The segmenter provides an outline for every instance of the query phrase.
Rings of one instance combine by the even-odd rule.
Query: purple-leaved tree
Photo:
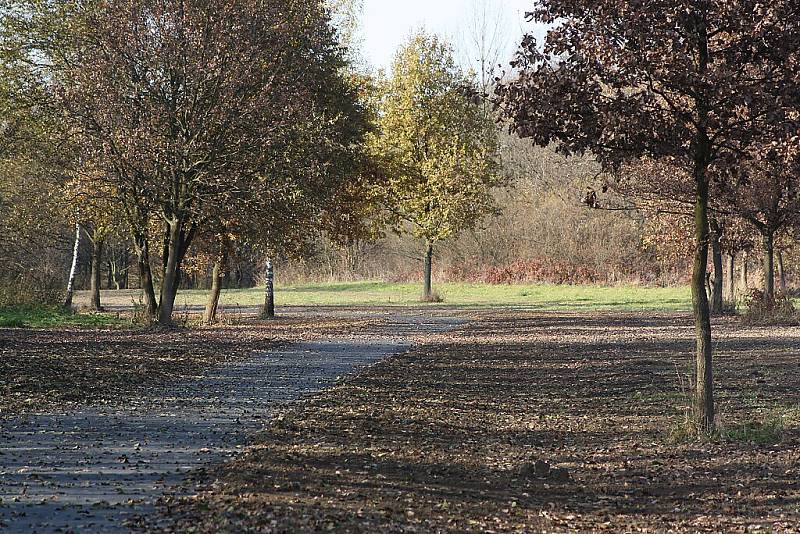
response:
[[[797,133],[798,77],[800,70],[800,2],[791,0],[539,0],[528,17],[553,26],[542,43],[527,35],[512,65],[516,73],[500,85],[498,103],[515,132],[541,146],[553,144],[564,154],[591,152],[606,169],[614,169],[644,156],[684,170],[692,178],[696,248],[692,283],[693,307],[696,325],[696,381],[695,416],[698,432],[711,432],[715,427],[710,310],[705,287],[709,239],[708,212],[712,178],[725,179],[727,169],[752,156],[753,147],[770,145],[774,135],[780,146]]]

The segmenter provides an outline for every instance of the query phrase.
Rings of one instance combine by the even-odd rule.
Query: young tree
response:
[[[529,16],[536,21],[552,25],[542,48],[531,35],[525,37],[514,64],[519,74],[500,88],[501,104],[515,131],[541,145],[555,143],[564,154],[592,151],[604,167],[612,170],[626,162],[645,156],[677,166],[692,177],[696,249],[692,281],[693,307],[696,325],[696,421],[699,432],[710,432],[715,426],[710,312],[705,285],[709,242],[709,195],[711,175],[735,164],[747,149],[771,131],[770,125],[778,121],[789,133],[797,130],[790,114],[798,105],[797,67],[800,36],[800,6],[796,1],[662,0],[643,2],[631,0],[541,0]]]
[[[103,254],[107,243],[113,236],[122,234],[126,231],[122,224],[124,219],[115,200],[116,194],[92,173],[91,169],[80,169],[66,186],[67,209],[76,213],[78,223],[91,244],[90,265],[90,309],[94,311],[102,311],[101,295],[100,291],[101,283],[101,274]],[[106,186],[100,190],[98,186]]]
[[[442,240],[478,224],[481,218],[497,211],[491,195],[492,188],[502,184],[503,180],[498,172],[496,130],[494,124],[483,115],[480,104],[467,80],[456,66],[449,46],[437,37],[418,32],[397,54],[392,67],[392,77],[384,84],[377,124],[378,128],[370,142],[375,158],[382,162],[387,176],[378,186],[391,220],[397,230],[404,229],[425,242],[424,299],[432,298],[432,258],[436,244]]]
[[[75,240],[74,213],[65,214],[59,193],[59,177],[53,175],[53,169],[35,156],[31,159],[21,155],[8,158],[0,158],[0,300],[4,300],[6,304],[37,304],[60,305],[65,303],[65,285]]]
[[[30,291],[33,286],[60,285],[59,298],[61,304],[71,305],[73,273],[67,279],[67,291],[65,296],[63,265],[57,273],[49,272],[48,263],[65,260],[67,247],[73,260],[79,236],[75,231],[74,209],[69,209],[59,192],[63,190],[65,172],[74,153],[70,145],[54,146],[51,142],[62,125],[59,116],[47,103],[44,71],[37,62],[42,58],[32,53],[27,39],[29,27],[37,23],[29,17],[28,2],[6,2],[0,3],[0,281],[10,284],[11,292]],[[47,295],[46,300],[52,304],[52,295]],[[34,289],[33,294],[45,294]]]
[[[232,245],[230,237],[223,232],[213,237],[212,243],[213,253],[212,281],[203,316],[203,323],[209,325],[215,323],[222,286],[222,281]]]
[[[79,223],[75,222],[75,235],[72,254],[72,258],[68,278],[65,298],[62,306],[67,310],[71,310],[72,308],[74,293],[74,287],[78,264],[78,260],[82,229]]]
[[[724,294],[724,300],[730,304],[735,304],[738,294],[736,276],[736,265],[737,259],[742,265],[746,264],[746,253],[753,248],[755,234],[751,225],[739,217],[720,215],[724,230],[721,237],[721,247],[725,257],[725,273],[724,278],[727,282]]]
[[[344,72],[329,76],[322,90],[308,95],[304,120],[286,127],[282,132],[283,138],[272,145],[272,157],[257,180],[251,181],[252,195],[226,195],[217,208],[218,219],[212,228],[215,241],[219,242],[220,257],[233,255],[232,244],[243,244],[262,251],[268,257],[295,258],[303,254],[310,239],[320,232],[348,236],[359,235],[367,212],[360,201],[369,197],[370,176],[367,172],[368,161],[364,149],[365,136],[370,126],[369,113],[361,98],[363,78]],[[274,304],[265,305],[265,315],[274,314]],[[208,301],[216,307],[216,298]]]

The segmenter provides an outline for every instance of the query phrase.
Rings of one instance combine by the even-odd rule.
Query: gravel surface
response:
[[[390,355],[408,351],[415,336],[444,331],[463,322],[453,318],[396,315],[368,336],[303,343],[257,355],[246,362],[232,363],[213,370],[202,379],[154,389],[136,401],[120,405],[96,406],[72,412],[31,415],[4,420],[0,429],[0,530],[11,532],[130,532],[128,522],[154,511],[154,502],[193,470],[223,461],[234,454],[246,443],[248,434],[260,430],[275,407],[301,398],[334,384],[336,380]]]

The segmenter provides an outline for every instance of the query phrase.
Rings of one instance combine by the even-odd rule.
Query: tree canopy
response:
[[[398,53],[393,64],[391,77],[381,83],[378,127],[370,142],[373,153],[384,165],[385,178],[380,187],[391,223],[399,230],[406,230],[425,242],[427,263],[425,296],[430,296],[430,259],[434,246],[442,240],[478,224],[483,217],[497,211],[490,190],[504,182],[498,171],[496,130],[491,120],[482,113],[477,93],[455,63],[449,45],[433,36],[418,32]]]
[[[251,210],[251,214],[237,219],[250,221],[264,214],[282,198],[294,201],[329,195],[345,173],[328,171],[352,149],[363,129],[356,93],[343,77],[344,58],[326,10],[316,1],[291,2],[251,0],[203,1],[117,0],[85,8],[82,31],[71,33],[74,56],[59,72],[56,91],[60,105],[74,122],[87,161],[99,171],[95,176],[116,191],[133,233],[144,281],[147,309],[163,323],[170,322],[182,261],[197,232],[225,225],[235,207]],[[157,238],[163,241],[160,296],[157,302],[150,272],[150,246]],[[161,236],[151,235],[154,219],[162,225]]]

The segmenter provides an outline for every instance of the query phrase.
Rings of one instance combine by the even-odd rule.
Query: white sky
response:
[[[457,49],[464,41],[466,28],[476,10],[473,6],[485,3],[490,13],[496,13],[501,18],[506,51],[503,63],[505,65],[520,42],[524,32],[534,30],[534,25],[526,22],[524,18],[525,11],[530,11],[535,4],[535,0],[364,0],[364,15],[361,32],[364,46],[363,54],[366,60],[375,68],[384,68],[388,70],[396,50],[414,30],[424,27],[427,31],[447,38]],[[536,33],[541,34],[540,28]]]

